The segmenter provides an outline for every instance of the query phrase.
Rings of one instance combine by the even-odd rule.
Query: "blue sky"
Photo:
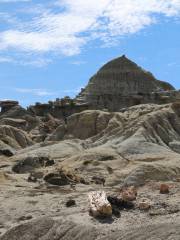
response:
[[[92,75],[106,62],[114,58],[125,54],[144,68],[152,72],[158,79],[167,81],[174,85],[178,90],[180,87],[180,0],[85,0],[0,0],[0,99],[14,99],[19,100],[22,105],[26,106],[35,102],[46,102],[57,97],[70,96],[75,96],[81,87],[85,86]]]

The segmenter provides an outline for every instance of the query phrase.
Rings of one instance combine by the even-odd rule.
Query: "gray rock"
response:
[[[27,173],[32,171],[36,168],[39,168],[45,166],[45,163],[48,159],[45,157],[41,157],[33,156],[35,157],[30,156],[22,160],[17,162],[12,168],[12,169],[14,172],[22,174],[23,173]]]

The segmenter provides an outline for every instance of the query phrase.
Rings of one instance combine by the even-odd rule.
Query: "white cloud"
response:
[[[170,62],[169,64],[168,62],[168,67],[180,67],[180,63],[176,62]]]
[[[46,89],[30,88],[18,88],[12,89],[15,91],[22,94],[28,94],[40,97],[51,96],[58,96],[62,94],[73,95],[79,93],[82,87],[77,87],[79,88],[71,89],[66,89],[62,91],[51,91]]]
[[[77,61],[73,61],[69,64],[80,66],[81,65],[83,65],[87,63],[86,61],[78,60]]]
[[[15,91],[19,93],[27,94],[31,94],[37,96],[43,97],[44,96],[49,96],[57,94],[55,92],[51,92],[45,89],[37,89],[21,88],[16,88]]]
[[[12,58],[4,56],[0,56],[0,63],[12,63],[14,60]]]
[[[42,57],[40,58],[31,59],[27,60],[29,59],[18,60],[14,60],[14,63],[20,65],[24,66],[28,66],[39,67],[39,68],[47,66],[49,63],[52,63],[52,60],[51,59],[43,58]]]
[[[156,16],[163,15],[166,17],[178,17],[180,14],[180,0],[97,0],[59,0],[55,2],[49,0],[45,11],[43,6],[42,11],[39,11],[39,5],[37,5],[38,9],[36,16],[32,16],[31,20],[23,23],[23,19],[19,28],[13,26],[9,29],[0,32],[0,51],[14,49],[23,52],[42,54],[51,52],[57,55],[62,55],[71,56],[80,53],[82,47],[90,41],[97,39],[101,40],[105,44],[113,43],[117,41],[119,37],[129,34],[133,34],[158,21]]]
[[[30,2],[32,0],[0,0],[0,3],[11,3],[24,2]]]
[[[52,60],[47,58],[37,58],[37,57],[34,59],[30,59],[33,58],[32,56],[28,57],[23,57],[23,59],[21,59],[21,56],[16,57],[14,56],[15,57],[4,56],[0,56],[0,63],[13,63],[15,65],[29,66],[38,67],[44,67],[48,65],[50,63],[52,63]]]

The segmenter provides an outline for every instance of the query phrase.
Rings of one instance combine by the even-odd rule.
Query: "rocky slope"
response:
[[[106,112],[98,110],[89,110],[76,114],[71,115],[65,122],[52,119],[44,119],[31,116],[35,124],[30,127],[24,124],[25,119],[24,114],[15,118],[10,114],[6,118],[1,117],[0,128],[1,149],[8,149],[13,153],[8,155],[1,151],[0,162],[0,184],[1,188],[0,225],[1,239],[23,240],[30,239],[55,239],[117,239],[179,239],[179,229],[178,220],[180,216],[180,182],[180,103],[173,103],[164,105],[144,104],[131,107],[119,112]],[[128,211],[121,211],[121,218],[103,219],[93,219],[88,213],[87,194],[91,191],[103,189],[109,194],[115,194],[123,187],[132,185],[138,187],[138,196],[135,208]],[[37,131],[40,135],[40,126],[46,121],[56,122],[56,124],[44,134],[44,140],[35,142],[33,132]],[[151,208],[147,211],[143,211],[138,208],[138,202],[145,198],[151,202]],[[170,186],[170,194],[165,195],[159,194],[159,185],[164,182]],[[73,208],[67,208],[65,204],[68,199],[73,199],[77,202]]]
[[[1,112],[0,118],[0,240],[58,240],[62,239],[93,240],[118,239],[129,240],[138,239],[147,240],[168,239],[179,240],[180,232],[180,109],[180,92],[175,90],[170,84],[158,80],[150,73],[144,70],[128,59],[123,56],[104,65],[90,81],[86,88],[74,100],[68,97],[44,104],[37,103],[25,109],[20,106],[17,101],[0,101]],[[109,207],[109,213],[106,217],[101,213],[106,211],[106,206],[98,203],[102,211],[97,212],[102,218],[92,217],[93,211],[89,211],[88,195],[94,196],[92,192],[102,190]],[[92,205],[96,204],[96,199],[91,197]],[[102,196],[99,192],[95,196]]]

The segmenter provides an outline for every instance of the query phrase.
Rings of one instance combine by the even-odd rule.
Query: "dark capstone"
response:
[[[112,204],[111,205],[117,206],[118,208],[122,208],[123,207],[123,203],[124,201],[122,199],[115,196],[109,196],[107,197],[108,201]]]
[[[12,170],[17,173],[25,173],[33,171],[36,168],[38,168],[46,166],[52,166],[54,164],[54,160],[50,160],[48,157],[44,156],[30,156],[18,162],[13,166]]]
[[[29,182],[37,182],[37,178],[31,174],[30,174],[27,180]]]
[[[65,175],[66,174],[60,173],[50,173],[48,174],[44,177],[44,179],[45,181],[50,184],[55,185],[62,186],[69,185],[70,183],[70,182]]]
[[[54,160],[50,160],[48,159],[45,163],[45,167],[52,166],[56,163],[55,162]]]
[[[135,206],[133,202],[127,201],[123,201],[123,205],[124,209],[134,209]]]
[[[14,152],[9,149],[2,149],[1,151],[0,149],[0,153],[8,157],[10,157],[14,155]]]
[[[13,166],[12,170],[17,173],[24,173],[29,172],[35,169],[36,168],[43,167],[44,165],[44,158],[42,157],[28,157],[18,162]]]
[[[71,199],[66,202],[66,207],[71,207],[76,205],[76,204],[75,200]]]
[[[134,207],[134,203],[129,201],[125,201],[120,198],[119,198],[115,196],[109,196],[107,197],[108,201],[112,204],[111,205],[115,206],[119,209],[121,210],[126,209],[133,209]]]
[[[28,216],[22,216],[18,218],[18,221],[24,221],[29,220],[33,218],[31,215],[26,215]]]
[[[121,214],[120,215],[120,210],[117,206],[113,205],[112,206],[112,213],[115,217],[120,218]]]
[[[105,178],[96,176],[93,176],[92,178],[92,182],[94,182],[96,184],[103,184],[104,187],[105,183]]]
[[[90,183],[83,178],[80,178],[80,183],[82,184],[89,185]]]

